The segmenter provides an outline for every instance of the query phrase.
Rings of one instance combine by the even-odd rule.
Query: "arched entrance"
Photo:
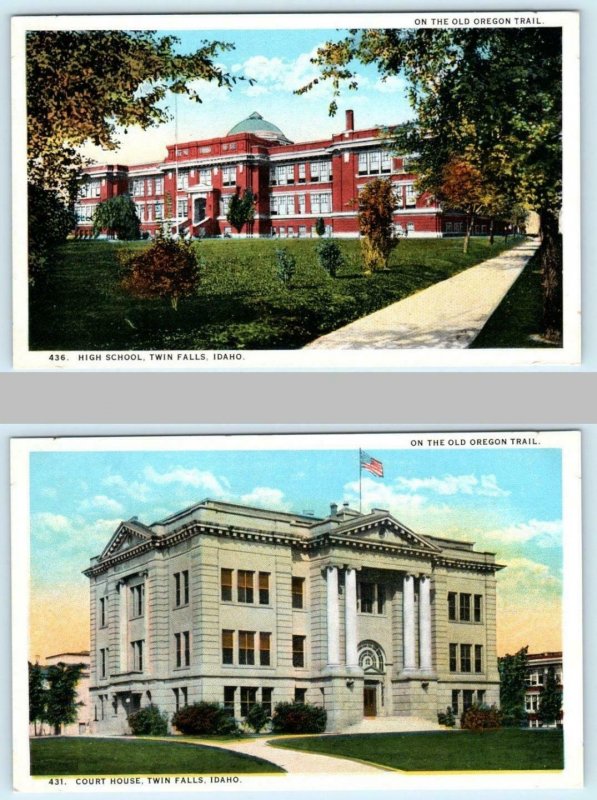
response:
[[[377,717],[384,703],[384,687],[385,665],[386,661],[384,652],[381,646],[373,640],[363,640],[358,647],[358,662],[364,673],[363,702],[363,717]]]

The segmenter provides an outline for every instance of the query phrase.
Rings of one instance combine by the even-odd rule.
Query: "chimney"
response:
[[[336,503],[331,503],[330,506],[330,516],[334,517],[337,516],[338,507]]]
[[[349,109],[345,111],[346,127],[346,131],[354,131],[354,111]]]

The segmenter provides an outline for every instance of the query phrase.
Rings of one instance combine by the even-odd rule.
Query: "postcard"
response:
[[[19,369],[114,370],[270,370],[385,369],[580,363],[580,265],[579,18],[576,12],[509,12],[104,16],[13,17],[14,267],[14,366]]]
[[[231,791],[563,788],[582,786],[582,665],[580,433],[572,431],[425,432],[409,433],[174,437],[28,438],[12,440],[14,787],[26,792],[113,791]]]

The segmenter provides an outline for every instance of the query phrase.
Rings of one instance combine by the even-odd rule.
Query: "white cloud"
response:
[[[519,604],[523,601],[529,603],[538,596],[545,596],[552,597],[561,591],[561,579],[553,573],[548,565],[523,557],[509,559],[505,569],[499,572],[497,576],[498,584],[498,595],[502,601],[507,603],[512,602]]]
[[[383,93],[404,93],[406,89],[406,81],[400,76],[389,76],[384,80],[380,79],[372,84],[372,88],[376,91]]]
[[[57,497],[57,491],[55,488],[51,487],[45,487],[41,489],[41,495],[44,497],[49,498],[53,498]]]
[[[444,512],[448,510],[446,506],[431,506],[425,496],[401,491],[391,485],[369,478],[363,478],[361,482],[362,508],[366,514],[373,507],[387,509],[408,524],[413,524],[407,521],[408,517],[424,510],[426,515]],[[344,485],[344,499],[354,508],[358,508],[359,502],[359,481],[352,481]],[[416,516],[410,519],[415,520]]]
[[[131,498],[140,502],[145,502],[149,500],[150,494],[150,489],[147,484],[137,481],[127,481],[120,475],[110,475],[103,480],[103,485],[114,488],[120,491]]]
[[[89,512],[98,512],[112,514],[122,514],[124,511],[122,504],[116,500],[105,495],[96,495],[91,498],[82,501],[79,506],[79,510],[84,513]]]
[[[240,502],[247,505],[282,510],[290,510],[290,505],[284,498],[284,493],[279,489],[271,487],[259,486],[253,489],[250,493],[245,494],[240,497]]]
[[[32,523],[32,527],[38,526],[53,533],[59,533],[69,529],[70,523],[69,519],[63,515],[58,514],[54,514],[50,512],[38,512],[33,516]]]
[[[499,487],[496,476],[492,474],[482,475],[478,477],[472,474],[466,475],[452,475],[448,474],[441,477],[412,478],[410,479],[402,477],[397,479],[396,484],[399,489],[414,492],[427,491],[442,495],[454,495],[459,494],[498,497],[508,496],[510,492]]]
[[[563,529],[561,520],[544,521],[532,519],[527,522],[519,523],[502,528],[485,531],[483,535],[488,540],[506,545],[526,544],[532,541],[540,547],[551,547],[561,545]]]
[[[229,494],[229,486],[228,481],[224,478],[219,478],[209,471],[204,471],[194,468],[175,467],[167,472],[160,473],[150,466],[145,468],[144,473],[145,479],[152,483],[160,485],[174,484],[178,484],[204,490],[215,496],[221,496]]]
[[[232,70],[257,82],[254,86],[246,86],[244,93],[250,96],[255,96],[279,91],[286,92],[293,92],[315,79],[319,77],[319,68],[310,61],[316,54],[319,45],[308,52],[303,53],[292,60],[276,57],[268,57],[264,55],[254,55],[247,59],[243,63],[234,65]],[[324,83],[318,83],[305,97],[320,97],[324,94],[331,94],[331,87]]]

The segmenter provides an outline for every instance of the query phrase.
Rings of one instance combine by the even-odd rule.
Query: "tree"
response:
[[[498,668],[500,679],[500,705],[505,723],[518,724],[526,718],[525,701],[528,645],[512,655],[508,654],[498,659]]]
[[[315,228],[316,233],[320,237],[324,237],[326,230],[325,222],[322,217],[318,217],[316,221]]]
[[[559,718],[562,705],[562,692],[556,678],[554,667],[549,667],[544,685],[539,698],[538,716],[541,721],[548,724],[556,722]]]
[[[391,180],[377,178],[366,184],[358,194],[358,215],[359,229],[362,237],[361,244],[365,274],[370,274],[375,270],[386,269],[391,251],[398,242],[394,235],[393,222],[393,212],[396,206],[396,199]]]
[[[135,240],[140,238],[140,220],[137,213],[135,204],[129,195],[124,194],[115,196],[98,204],[93,217],[93,232],[96,237],[105,230],[111,238],[115,237],[120,240]]]
[[[336,113],[338,96],[344,84],[353,89],[358,87],[357,63],[375,64],[383,81],[400,74],[406,78],[406,91],[415,115],[414,119],[390,131],[396,150],[413,155],[421,189],[433,192],[441,185],[443,170],[453,157],[468,159],[481,171],[488,184],[510,203],[521,203],[540,214],[542,237],[540,260],[543,276],[545,335],[557,344],[561,337],[562,293],[562,264],[558,241],[558,219],[561,206],[562,54],[561,30],[555,27],[530,28],[394,29],[352,30],[338,42],[328,42],[320,47],[313,61],[320,66],[320,76],[298,91],[307,91],[321,80],[332,81],[334,96],[329,112]]]
[[[46,716],[47,722],[53,726],[55,735],[61,734],[62,725],[67,725],[77,720],[77,710],[81,703],[77,701],[77,685],[80,679],[84,668],[84,664],[77,664],[71,665],[60,662],[47,668],[48,690]]]
[[[28,694],[29,700],[29,722],[34,724],[34,732],[37,737],[38,731],[37,724],[46,721],[46,707],[48,699],[48,692],[45,685],[45,680],[43,671],[38,663],[32,665],[29,661],[29,690]]]
[[[34,184],[28,184],[28,216],[29,230],[28,247],[29,281],[32,286],[45,274],[48,259],[54,248],[65,241],[69,233],[75,226],[76,221],[73,213],[66,206],[61,196],[55,190],[47,189]]]
[[[443,180],[439,188],[438,197],[446,202],[451,208],[463,211],[467,214],[467,223],[462,252],[467,253],[471,234],[476,216],[481,213],[484,207],[484,194],[483,177],[479,169],[469,162],[461,158],[453,158],[445,167],[443,171]]]
[[[136,126],[145,129],[165,122],[171,117],[163,102],[169,92],[188,95],[191,99],[201,102],[197,81],[208,81],[229,89],[241,78],[225,72],[216,61],[221,54],[234,46],[220,41],[204,41],[194,52],[182,54],[177,51],[178,38],[149,31],[101,30],[80,31],[62,30],[28,31],[26,43],[28,154],[29,180],[40,185],[53,188],[61,186],[84,164],[78,148],[88,142],[108,150],[118,148],[117,130]]]
[[[229,204],[226,218],[239,234],[246,223],[249,228],[250,223],[254,220],[256,198],[250,188],[246,188],[242,196],[235,193],[231,198]]]
[[[169,300],[173,309],[177,311],[179,299],[194,293],[198,282],[198,265],[190,242],[162,238],[158,238],[151,246],[139,254],[123,256],[123,262],[130,272],[123,281],[123,288],[138,298],[149,299],[165,298]]]

